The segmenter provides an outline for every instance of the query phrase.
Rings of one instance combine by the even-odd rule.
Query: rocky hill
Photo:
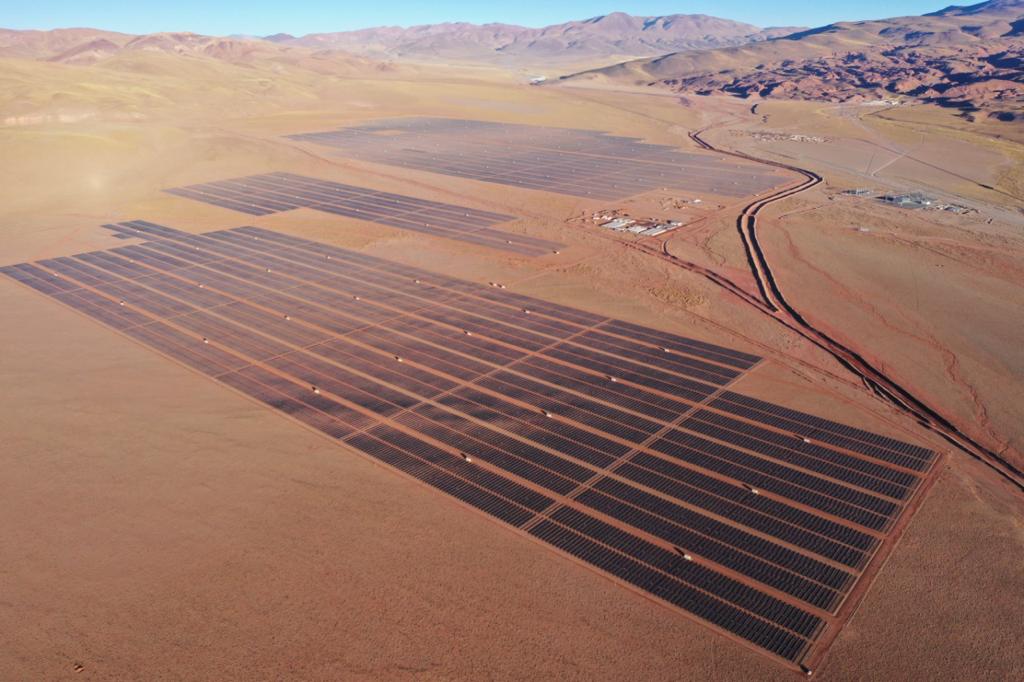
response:
[[[421,60],[464,60],[490,63],[503,62],[563,63],[574,60],[662,54],[669,52],[747,44],[790,33],[794,29],[762,29],[752,25],[704,15],[634,16],[619,12],[583,20],[537,28],[503,24],[450,23],[416,26],[408,28],[383,27],[343,32],[310,34],[298,38],[277,34],[266,39],[277,43],[315,48],[329,47],[378,58],[399,58]]]
[[[282,32],[260,38],[244,35],[217,37],[184,32],[148,34],[136,36],[93,29],[61,29],[49,31],[21,31],[0,29],[0,58],[21,58],[82,65],[96,63],[121,54],[142,51],[246,61],[262,56],[343,54],[379,61],[395,60],[532,67],[571,68],[612,62],[626,58],[752,43],[790,33],[793,29],[761,29],[753,25],[702,15],[677,15],[653,17],[635,17],[620,12],[541,28],[499,24],[445,23],[404,28],[382,27],[343,32],[311,34],[299,37]]]
[[[280,67],[292,66],[311,71],[339,75],[375,72],[392,67],[374,60],[331,49],[316,50],[279,44],[253,37],[217,37],[184,32],[156,33],[134,36],[91,29],[64,29],[51,31],[20,31],[0,30],[0,58],[18,59],[79,66],[99,65],[111,69],[175,71],[174,59],[182,58],[244,66]],[[188,69],[183,63],[179,68]]]
[[[816,100],[836,102],[904,97],[967,108],[1024,104],[1024,0],[993,0],[968,7],[949,7],[924,16],[832,24],[795,33],[753,45],[700,52],[679,52],[652,59],[638,60],[569,76],[568,81],[652,85],[692,94],[726,93],[742,97],[767,97]]]
[[[68,51],[82,47],[95,41],[103,40],[116,47],[124,44],[131,40],[133,36],[120,33],[88,28],[72,28],[43,31],[35,30],[14,30],[0,28],[0,58],[47,59]]]

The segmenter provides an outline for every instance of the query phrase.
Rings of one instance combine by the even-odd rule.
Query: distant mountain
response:
[[[72,64],[91,64],[116,54],[122,50],[123,46],[106,38],[98,37],[64,51],[47,59],[47,61]]]
[[[208,36],[185,32],[155,33],[137,36],[90,29],[63,29],[51,31],[16,31],[0,29],[0,58],[18,58],[82,66],[96,64],[117,65],[131,60],[133,55],[160,55],[209,59],[240,65],[262,63],[293,64],[312,71],[332,73],[353,72],[363,68],[380,70],[385,67],[377,62],[336,50],[312,50],[284,45],[258,38],[240,36],[230,37]]]
[[[578,73],[565,78],[570,84],[591,82],[651,85],[694,94],[724,93],[738,96],[843,101],[900,96],[970,108],[983,105],[1024,104],[1024,0],[992,0],[967,7],[953,6],[922,16],[832,24],[745,46],[696,52],[685,51]]]
[[[480,25],[462,22],[415,26],[410,28],[384,27],[342,32],[311,34],[289,40],[280,34],[266,38],[277,43],[315,48],[333,48],[377,58],[394,58],[418,60],[452,60],[497,63],[505,62],[562,63],[577,60],[661,54],[669,52],[746,44],[786,34],[796,29],[762,29],[752,25],[703,15],[675,15],[651,17],[640,17],[618,12],[584,20],[537,28],[495,23]]]
[[[289,50],[313,54],[342,52],[354,56],[387,61],[397,60],[492,64],[531,67],[564,65],[568,68],[649,55],[748,44],[791,33],[795,29],[783,28],[761,29],[753,25],[702,15],[677,15],[640,18],[622,12],[540,28],[500,24],[447,23],[409,27],[380,27],[353,31],[311,34],[299,37],[280,32],[260,38],[242,35],[214,37],[184,32],[136,36],[94,29],[61,29],[49,31],[20,31],[0,29],[0,56],[76,64],[95,63],[124,52],[155,51],[194,56],[203,55],[231,59],[247,59],[264,51]]]
[[[113,45],[121,45],[132,39],[131,35],[89,28],[72,28],[43,31],[37,30],[13,30],[0,28],[0,57],[31,59],[47,59],[96,40],[104,40]]]
[[[983,2],[967,6],[950,6],[938,11],[924,15],[927,16],[970,16],[980,14],[989,14],[999,12],[1012,12],[1020,9],[1021,5],[1020,0],[990,0],[987,2]]]

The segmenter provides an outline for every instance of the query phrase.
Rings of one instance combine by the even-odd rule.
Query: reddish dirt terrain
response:
[[[702,98],[700,105],[648,94],[520,86],[502,74],[397,69],[363,77],[272,74],[259,57],[244,70],[228,61],[141,52],[118,56],[104,68],[12,60],[7,81],[35,94],[3,101],[4,213],[3,265],[123,246],[102,224],[140,217],[202,233],[247,223],[480,283],[503,281],[514,291],[756,354],[767,360],[737,386],[752,396],[935,449],[944,456],[917,510],[893,536],[889,553],[813,673],[825,679],[908,678],[1016,679],[1024,675],[1016,597],[1024,591],[1024,502],[1008,479],[876,395],[834,356],[766,312],[735,221],[752,199],[695,195],[681,187],[602,202],[351,159],[283,136],[408,115],[595,129],[700,153],[687,133],[700,129],[713,146],[810,169],[825,181],[758,214],[757,240],[787,300],[812,324],[859,353],[986,448],[1021,463],[1019,354],[1012,301],[1020,299],[1019,142],[932,108],[854,109],[768,103],[754,113],[735,99]],[[355,453],[5,278],[0,293],[8,322],[0,327],[0,432],[12,435],[1,455],[0,507],[7,586],[0,604],[0,627],[10,635],[0,657],[0,674],[13,679],[284,679],[341,678],[795,679],[797,672]],[[566,244],[560,255],[534,259],[307,209],[254,217],[161,193],[166,188],[279,170],[520,217],[501,229]],[[602,209],[678,219],[686,225],[654,243],[596,228],[584,218]],[[881,191],[923,189],[972,207],[966,215],[900,209],[840,192],[867,184]],[[964,150],[953,174],[940,161],[949,148]],[[186,105],[178,97],[190,81],[206,84]]]
[[[935,103],[972,113],[980,110],[1010,122],[1019,119],[1024,93],[1021,64],[1023,46],[1024,4],[1018,0],[992,0],[967,7],[952,7],[920,17],[905,17],[874,21],[844,22],[797,32],[753,46],[705,51],[684,51],[588,71],[568,77],[569,81],[646,85],[694,95],[725,94],[743,98],[841,102],[893,99]]]

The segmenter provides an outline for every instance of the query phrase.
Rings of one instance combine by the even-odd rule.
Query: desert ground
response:
[[[875,395],[834,357],[705,277],[635,247],[651,243],[682,260],[722,273],[751,293],[757,291],[736,230],[736,216],[749,200],[708,197],[698,208],[683,187],[601,202],[365,162],[283,137],[386,118],[415,115],[592,129],[697,151],[687,133],[702,129],[714,146],[813,170],[824,183],[766,208],[759,220],[759,240],[787,297],[810,322],[857,351],[1013,468],[1024,468],[1024,357],[1021,353],[1024,154],[1019,128],[987,122],[971,125],[940,107],[879,107],[773,102],[758,105],[723,97],[682,97],[631,89],[526,85],[520,75],[495,69],[353,63],[326,76],[302,64],[243,66],[195,60],[186,70],[172,56],[137,52],[96,68],[5,60],[0,75],[0,266],[120,245],[101,224],[141,218],[196,233],[251,224],[479,282],[507,281],[514,291],[761,355],[768,361],[736,385],[748,394],[940,451],[940,468],[856,609],[813,671],[821,679],[1019,679],[1024,676],[1019,605],[1024,585],[1024,496],[1012,481]],[[793,679],[798,673],[335,443],[6,278],[0,278],[0,433],[3,588],[0,592],[0,678],[15,679]],[[520,216],[507,230],[564,243],[562,253],[531,259],[305,209],[256,218],[161,193],[162,188],[278,170]],[[605,210],[678,219],[684,226],[662,237],[639,238],[598,229],[587,217]],[[842,191],[863,186],[881,192],[919,190],[971,208],[966,214],[898,208]]]

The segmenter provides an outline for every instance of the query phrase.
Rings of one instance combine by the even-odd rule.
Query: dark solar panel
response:
[[[787,181],[785,177],[775,171],[733,159],[699,153],[691,153],[597,131],[466,120],[418,117],[378,121],[330,131],[290,135],[290,139],[336,148],[347,157],[474,180],[597,199],[619,199],[660,188],[683,188],[692,193],[740,197],[760,193]]]
[[[356,218],[403,229],[462,241],[527,256],[539,256],[565,247],[557,242],[493,229],[492,225],[513,220],[513,216],[431,201],[354,186],[308,178],[288,173],[270,173],[163,190],[170,194],[257,216],[305,207],[342,216]],[[134,235],[119,230],[115,236],[129,237]]]
[[[920,485],[936,456],[930,450],[724,390],[761,359],[750,354],[252,226],[195,235],[140,220],[109,226],[113,232],[141,240],[140,244],[0,268],[0,272],[328,436],[548,543],[649,594],[787,661],[801,661],[836,615]]]

